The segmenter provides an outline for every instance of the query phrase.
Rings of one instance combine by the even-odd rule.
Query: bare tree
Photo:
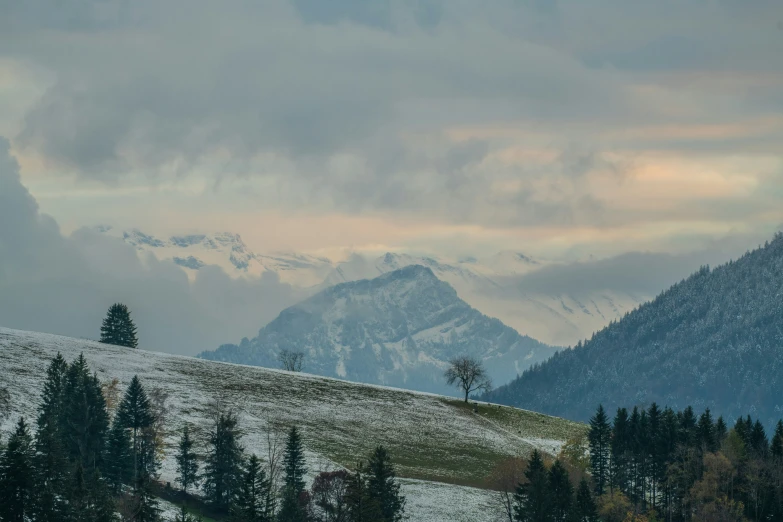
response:
[[[281,351],[278,357],[283,369],[289,371],[298,372],[302,370],[304,357],[304,352],[293,352],[286,349]]]
[[[159,387],[155,387],[150,389],[147,393],[149,400],[153,417],[153,423],[151,427],[156,446],[156,452],[162,461],[164,453],[165,425],[170,409],[167,403],[170,393]]]
[[[113,378],[110,382],[101,382],[101,390],[106,403],[107,409],[112,418],[119,403],[120,393],[119,386],[120,382],[118,378]]]
[[[448,385],[454,385],[460,388],[464,391],[464,400],[466,404],[470,393],[481,390],[486,392],[492,389],[491,381],[485,370],[481,361],[475,358],[467,356],[461,356],[450,360],[450,367],[444,374]]]
[[[503,507],[504,512],[509,522],[513,522],[514,516],[514,494],[519,484],[525,480],[525,471],[527,468],[527,460],[520,457],[508,457],[497,464],[490,473],[487,484],[490,489],[497,492],[498,498]]]

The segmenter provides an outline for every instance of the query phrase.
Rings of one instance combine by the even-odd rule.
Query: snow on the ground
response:
[[[403,463],[397,466],[401,476],[476,483],[484,479],[494,459],[528,452],[534,446],[550,452],[560,441],[552,439],[552,429],[566,438],[579,426],[573,423],[540,415],[527,426],[522,415],[512,429],[489,422],[466,409],[457,408],[445,397],[262,368],[212,362],[193,358],[114,347],[90,341],[0,328],[0,386],[7,386],[11,395],[13,414],[0,425],[0,430],[8,432],[21,414],[34,420],[46,367],[58,351],[70,362],[83,353],[92,369],[103,382],[118,378],[123,389],[136,374],[148,390],[158,387],[169,394],[166,445],[160,481],[175,483],[174,451],[182,425],[191,425],[201,441],[211,424],[214,400],[237,412],[244,432],[243,443],[247,452],[267,457],[267,433],[283,434],[292,424],[301,428],[307,449],[307,461],[311,478],[318,472],[353,465],[381,443]],[[442,483],[406,479],[402,488],[408,498],[410,521],[494,520],[492,492]]]

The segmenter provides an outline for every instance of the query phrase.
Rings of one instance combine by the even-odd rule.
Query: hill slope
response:
[[[198,359],[115,347],[88,341],[0,328],[0,385],[9,387],[14,412],[0,428],[7,433],[20,414],[33,418],[47,364],[60,351],[69,362],[82,353],[102,381],[118,378],[124,387],[136,373],[146,387],[159,387],[170,394],[165,457],[160,480],[173,482],[175,466],[172,458],[179,431],[185,421],[194,425],[201,441],[210,424],[210,401],[216,398],[239,411],[240,423],[247,433],[243,440],[247,451],[266,456],[266,429],[284,430],[294,423],[303,430],[310,474],[341,466],[351,467],[377,444],[389,446],[401,476],[413,521],[460,521],[489,520],[496,503],[490,492],[454,484],[481,484],[493,464],[504,457],[529,452],[533,446],[554,452],[563,439],[585,431],[583,425],[521,410],[482,405],[478,415],[450,398],[280,371],[211,362]]]
[[[339,284],[285,310],[251,341],[245,340],[239,345],[224,345],[214,352],[204,352],[199,356],[206,359],[278,368],[277,356],[283,349],[305,352],[305,371],[320,375],[441,393],[450,392],[442,377],[450,358],[467,353],[482,360],[496,383],[508,382],[532,364],[544,360],[553,354],[555,349],[519,334],[496,319],[485,316],[460,299],[452,287],[435,276],[430,268],[412,264],[373,279]]]
[[[488,394],[487,399],[574,419],[587,419],[600,402],[611,411],[619,405],[649,404],[653,401],[678,408],[691,404],[698,409],[709,408],[733,421],[737,415],[751,413],[770,425],[783,415],[783,234],[777,234],[772,242],[734,261],[711,270],[706,267],[664,292],[654,300],[604,329],[583,345],[561,352],[545,363],[526,372],[513,382]]]

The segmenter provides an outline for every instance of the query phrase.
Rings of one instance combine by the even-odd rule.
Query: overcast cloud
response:
[[[566,263],[518,283],[529,288],[582,288],[586,281],[612,288],[653,290],[706,262],[717,263],[771,236],[783,220],[783,4],[777,0],[692,2],[596,0],[499,0],[485,3],[466,0],[223,0],[0,0],[0,135],[6,135],[0,177],[0,320],[23,327],[35,327],[35,316],[46,317],[48,330],[81,335],[92,331],[102,312],[120,294],[132,307],[148,292],[157,308],[176,311],[170,318],[145,304],[138,317],[160,348],[183,334],[181,346],[211,345],[251,334],[273,314],[269,295],[280,305],[297,298],[289,287],[269,279],[240,284],[209,268],[190,286],[179,269],[166,263],[140,263],[129,248],[79,229],[99,224],[141,228],[150,233],[230,231],[240,233],[255,251],[288,249],[316,252],[425,250],[449,256],[485,256],[500,250],[516,250]],[[593,253],[598,264],[568,264]],[[643,265],[649,277],[642,283],[632,272]],[[715,244],[738,244],[731,252],[715,249]]]

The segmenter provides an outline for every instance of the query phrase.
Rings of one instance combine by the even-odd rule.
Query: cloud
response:
[[[647,185],[632,182],[636,154],[663,153],[672,161],[695,157],[684,177],[715,169],[710,160],[762,154],[780,160],[783,102],[781,7],[776,0],[700,4],[562,0],[500,0],[488,3],[446,0],[272,0],[263,2],[191,0],[0,1],[0,57],[28,73],[31,94],[2,128],[14,129],[13,147],[25,164],[40,164],[36,175],[117,189],[175,185],[184,193],[211,192],[224,215],[240,205],[285,213],[339,214],[484,228],[543,227],[619,227],[645,219],[647,224],[666,220],[665,211],[681,216],[709,206],[702,220],[711,219],[727,201],[681,201],[678,208],[639,216],[632,207],[645,202]],[[762,175],[750,167],[744,176]]]
[[[273,277],[234,281],[216,267],[204,267],[193,284],[188,283],[186,274],[172,263],[149,259],[143,264],[132,248],[121,241],[85,229],[79,230],[69,237],[63,237],[53,219],[39,213],[36,202],[20,182],[18,165],[9,152],[8,140],[0,137],[0,325],[95,339],[103,316],[108,306],[117,301],[125,303],[131,308],[140,332],[140,342],[144,348],[175,353],[192,354],[253,334],[283,308],[300,299],[298,292]]]

